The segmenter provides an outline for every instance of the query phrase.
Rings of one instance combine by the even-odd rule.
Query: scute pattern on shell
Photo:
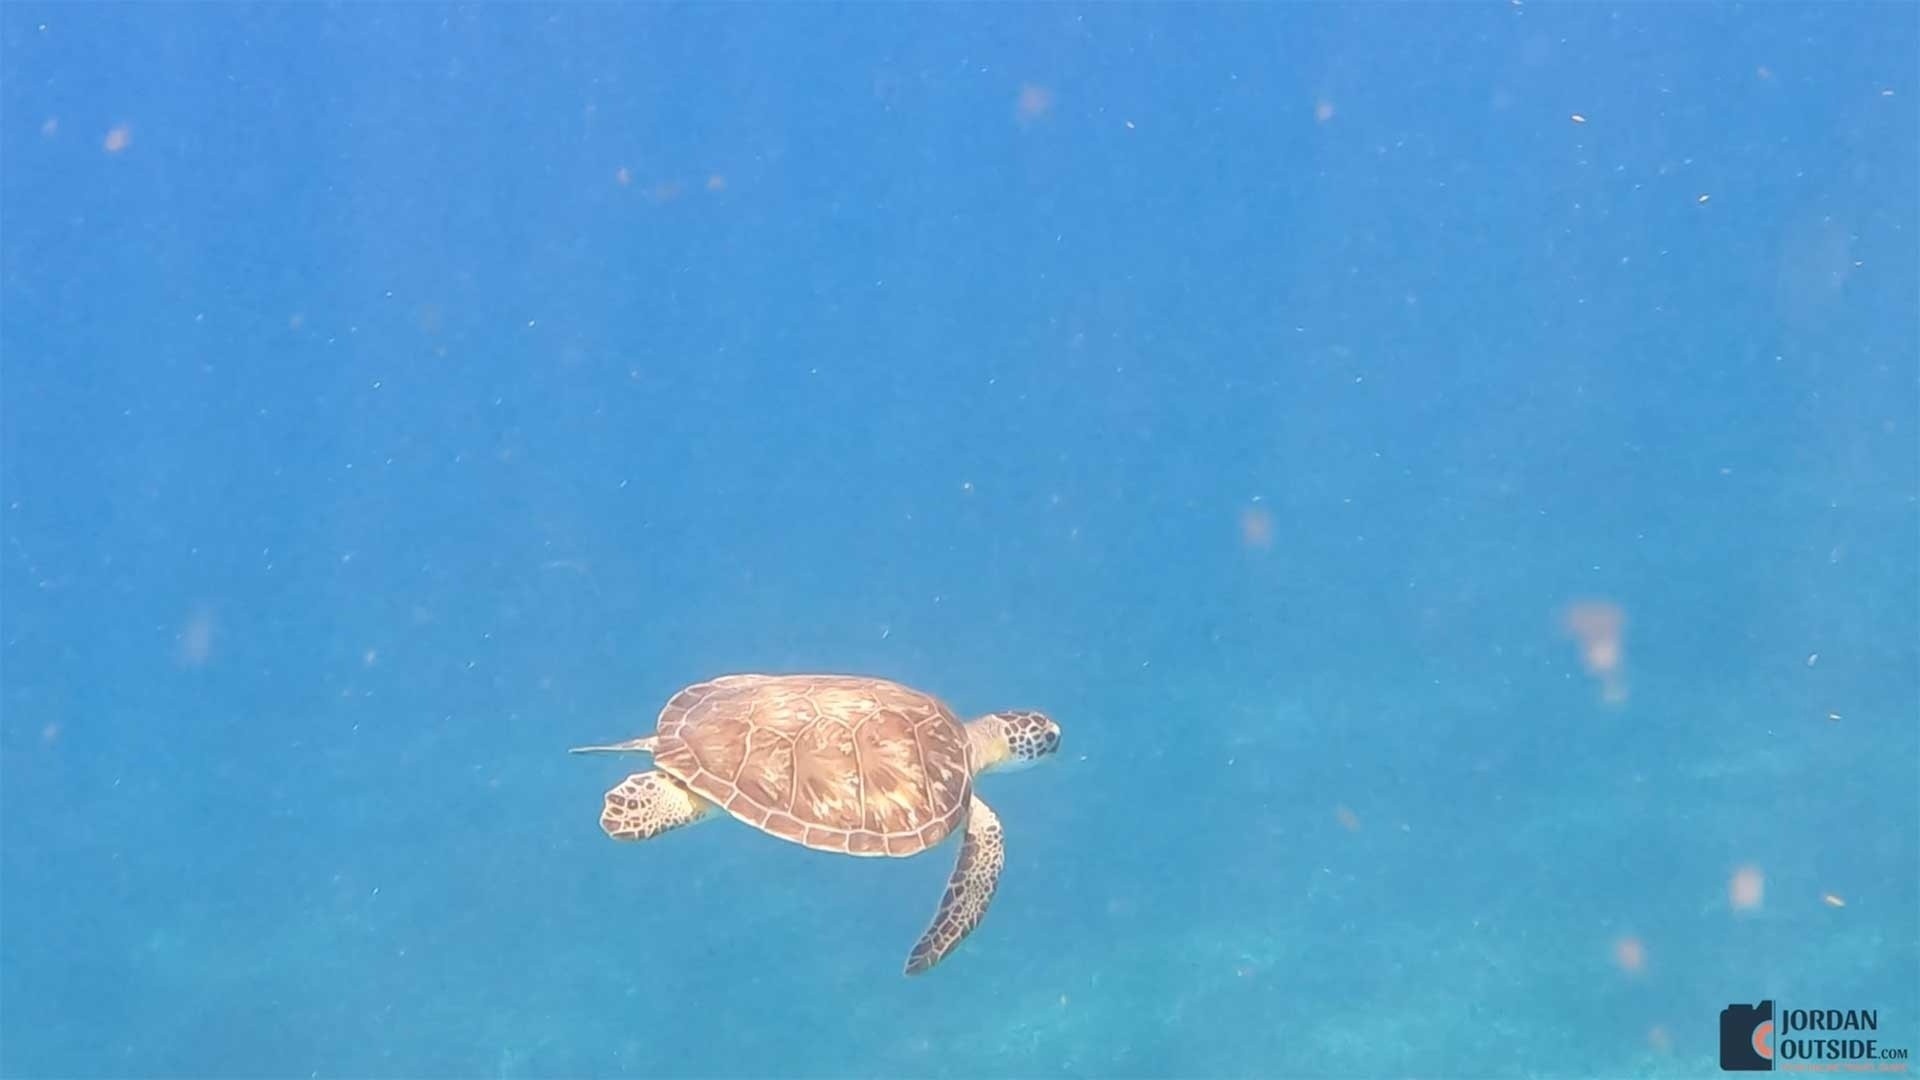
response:
[[[687,687],[671,698],[660,714],[654,763],[740,820],[782,838],[817,849],[866,856],[908,856],[939,843],[964,819],[972,784],[965,730],[948,707],[929,695],[886,680],[854,676],[810,675],[731,675]]]

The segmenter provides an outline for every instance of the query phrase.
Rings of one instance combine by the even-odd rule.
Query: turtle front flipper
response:
[[[650,770],[630,775],[606,793],[600,822],[607,835],[616,840],[633,841],[650,839],[665,832],[696,823],[712,815],[718,808],[691,792],[662,770]]]
[[[995,812],[975,795],[971,800],[964,839],[949,882],[935,916],[911,952],[904,969],[907,976],[926,972],[940,962],[979,925],[995,892],[1005,858],[1004,832]]]

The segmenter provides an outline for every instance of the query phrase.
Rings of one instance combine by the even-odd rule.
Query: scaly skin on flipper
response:
[[[607,835],[616,840],[646,840],[672,830],[696,823],[712,815],[717,810],[712,804],[690,792],[676,780],[658,769],[631,775],[606,793],[600,822]]]
[[[912,976],[929,970],[942,960],[979,925],[994,894],[1005,859],[1004,831],[995,813],[975,795],[971,801],[967,826],[959,855],[937,913],[910,954],[904,972]]]

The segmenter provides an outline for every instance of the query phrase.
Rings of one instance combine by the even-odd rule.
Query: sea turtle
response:
[[[600,825],[613,840],[643,840],[713,817],[717,808],[776,837],[823,851],[861,856],[907,857],[928,850],[964,824],[964,840],[937,912],[906,960],[905,974],[924,973],[945,958],[980,922],[997,885],[1005,854],[1002,825],[973,788],[974,775],[1032,765],[1057,750],[1061,729],[1043,713],[1023,710],[991,713],[963,724],[946,704],[929,694],[885,679],[860,676],[733,674],[694,684],[674,694],[657,717],[656,733],[609,745],[578,747],[571,752],[647,752],[655,768],[632,774],[606,792]]]

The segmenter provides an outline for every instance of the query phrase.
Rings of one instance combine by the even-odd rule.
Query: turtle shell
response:
[[[863,856],[910,856],[939,843],[962,821],[970,801],[972,781],[966,732],[952,710],[932,696],[884,679],[842,675],[731,675],[689,686],[671,697],[658,718],[654,764],[740,820],[777,837],[820,850]]]

